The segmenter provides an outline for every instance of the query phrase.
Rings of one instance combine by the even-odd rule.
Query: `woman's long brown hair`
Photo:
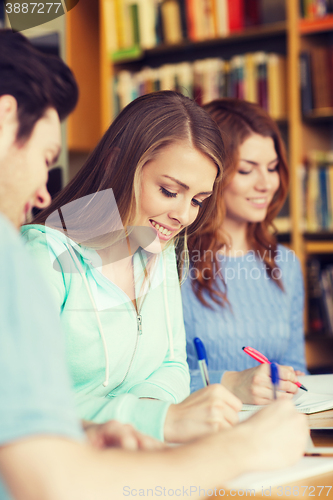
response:
[[[142,96],[130,103],[117,117],[76,176],[53,201],[50,206],[41,212],[31,223],[36,224],[45,224],[46,220],[51,227],[62,230],[61,224],[49,224],[49,215],[59,212],[61,219],[61,208],[73,201],[87,197],[87,204],[91,201],[90,195],[112,188],[116,203],[116,207],[124,227],[134,226],[139,207],[142,167],[165,147],[174,143],[185,142],[207,156],[217,166],[217,176],[214,186],[221,179],[224,160],[224,145],[218,128],[208,113],[190,99],[176,92],[170,91],[161,91]],[[218,189],[214,187],[213,195],[205,200],[196,220],[179,235],[177,249],[179,255],[186,251],[186,233],[191,234],[207,221],[216,203]],[[112,228],[111,214],[106,213],[102,195],[91,216],[83,205],[84,217],[92,217],[89,223],[95,234],[104,235]],[[87,242],[87,230],[82,231],[82,224],[87,228],[87,220],[77,222],[81,215],[74,211],[65,218],[70,227],[72,239],[79,243],[83,241],[86,246],[97,248],[102,244],[107,245],[100,239]],[[180,267],[183,259],[178,257]],[[97,212],[99,216],[95,219]]]
[[[210,219],[193,235],[188,239],[188,245],[191,263],[195,270],[192,285],[194,291],[199,300],[207,307],[211,307],[204,296],[206,292],[215,303],[223,306],[228,302],[226,288],[220,268],[220,264],[217,258],[217,253],[231,241],[227,234],[223,232],[223,222],[226,210],[223,198],[223,190],[231,181],[237,169],[239,160],[239,149],[243,142],[253,134],[258,134],[264,137],[272,137],[279,161],[278,168],[280,180],[280,185],[268,208],[266,217],[262,222],[248,223],[247,238],[249,248],[254,251],[256,255],[260,256],[265,265],[268,276],[283,290],[283,283],[273,272],[277,250],[276,228],[274,227],[273,220],[279,212],[287,195],[289,180],[289,174],[285,147],[277,125],[262,108],[255,104],[237,99],[226,98],[212,101],[203,107],[215,121],[220,129],[225,147],[226,159],[224,179],[218,188],[218,202]],[[223,284],[222,289],[217,285],[216,278],[221,279]],[[211,257],[206,259],[207,254]]]

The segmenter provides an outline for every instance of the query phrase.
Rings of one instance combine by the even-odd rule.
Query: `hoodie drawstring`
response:
[[[98,326],[102,340],[105,360],[105,381],[102,383],[105,388],[109,382],[109,357],[103,327],[101,322],[96,304],[93,297],[83,268],[80,262],[70,244],[69,243],[68,248],[70,253],[73,259],[76,263],[78,265],[78,269],[80,273],[88,293],[97,321]]]
[[[163,259],[163,287],[164,303],[165,307],[167,324],[168,336],[170,351],[170,361],[174,361],[174,353],[173,338],[170,319],[169,307],[167,297],[166,273],[166,267],[164,254],[162,251]]]
[[[73,259],[77,266],[86,288],[93,308],[95,314],[103,345],[104,354],[105,360],[105,380],[103,383],[104,387],[108,386],[109,382],[109,358],[107,346],[103,328],[98,311],[97,307],[91,292],[84,270],[81,263],[75,253],[75,252],[70,244],[68,244],[68,248],[71,255]],[[162,258],[163,272],[163,290],[164,302],[166,314],[168,337],[169,344],[170,350],[170,361],[174,361],[174,353],[173,338],[170,317],[169,307],[167,297],[166,272],[166,267],[164,253],[162,252],[163,260]]]

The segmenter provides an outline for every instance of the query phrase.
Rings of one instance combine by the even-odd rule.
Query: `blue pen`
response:
[[[277,388],[279,381],[279,375],[278,366],[276,362],[272,361],[270,365],[271,373],[271,378],[273,386],[273,391],[274,399],[277,399]]]
[[[198,361],[199,366],[204,386],[208,386],[210,384],[208,370],[207,365],[208,363],[205,348],[201,340],[197,337],[195,338],[194,339],[194,343],[197,355]]]

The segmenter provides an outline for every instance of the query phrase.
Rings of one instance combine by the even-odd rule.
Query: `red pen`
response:
[[[249,347],[242,347],[243,351],[251,357],[257,361],[262,364],[271,364],[267,357],[266,357],[258,351],[256,349]],[[301,384],[301,383],[297,381],[298,382],[294,382],[299,388],[305,390],[303,391],[307,391],[306,387]]]

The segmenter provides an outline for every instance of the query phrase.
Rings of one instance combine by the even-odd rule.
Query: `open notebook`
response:
[[[300,381],[308,388],[308,392],[304,391],[300,389],[293,399],[297,411],[307,414],[315,413],[327,410],[333,409],[333,376],[318,376],[317,381],[315,376],[306,376],[304,377],[300,377]],[[258,405],[250,405],[244,404],[240,413],[240,420],[244,420],[264,406]],[[322,393],[322,391],[327,391],[327,393]],[[312,383],[316,380],[316,384]]]

